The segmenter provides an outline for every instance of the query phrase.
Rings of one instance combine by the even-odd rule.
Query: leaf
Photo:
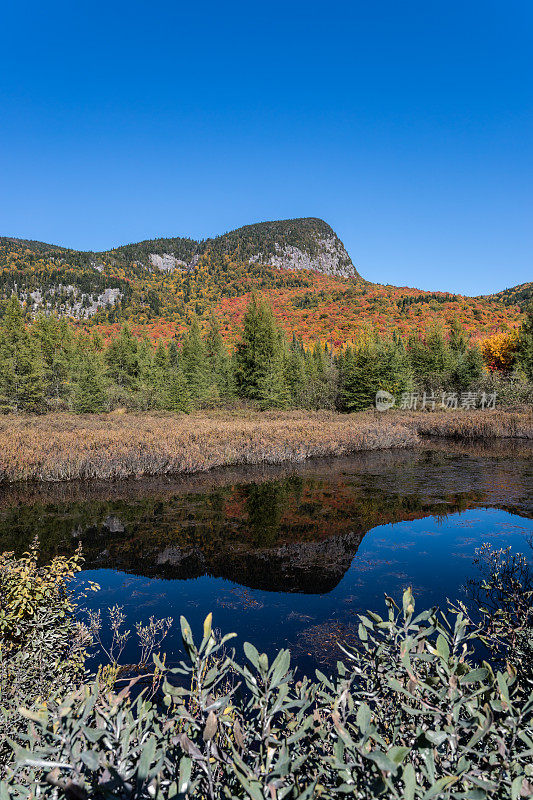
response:
[[[373,761],[378,766],[380,770],[394,774],[396,774],[397,770],[397,766],[394,762],[390,760],[386,754],[380,751],[374,751],[365,755],[366,758]]]
[[[405,757],[410,751],[408,747],[400,746],[393,746],[387,751],[387,755],[395,764],[399,765],[403,761]]]
[[[240,720],[236,719],[233,726],[233,730],[235,741],[238,747],[242,750],[244,749],[245,745],[244,739],[241,726],[239,721]]]
[[[515,777],[512,783],[511,788],[511,800],[517,800],[520,796],[522,786],[522,782],[523,778],[520,774],[519,776]]]
[[[488,674],[488,670],[485,668],[480,668],[469,671],[470,672],[460,678],[459,681],[462,684],[468,684],[472,683],[481,682],[486,678]]]
[[[249,642],[245,642],[243,647],[245,654],[248,659],[256,669],[259,669],[259,654],[256,648]]]
[[[459,780],[454,776],[445,776],[438,779],[433,785],[428,792],[424,793],[423,800],[429,800],[437,795],[444,789],[451,784]]]
[[[501,672],[497,672],[497,681],[500,692],[502,697],[507,704],[509,704],[509,688],[507,683],[506,678]]]
[[[209,613],[204,621],[203,628],[203,632],[204,640],[206,640],[210,637],[212,628],[212,613]]]
[[[185,794],[187,793],[189,785],[192,768],[192,760],[187,757],[183,757],[180,759],[179,772],[179,792]]]
[[[204,726],[203,737],[204,741],[208,741],[212,739],[215,735],[217,730],[218,725],[217,718],[214,712],[210,711],[208,715],[205,727]]]
[[[437,639],[436,646],[437,651],[442,658],[446,661],[448,661],[450,656],[450,651],[448,643],[445,637],[440,633]]]
[[[290,650],[281,650],[278,654],[271,667],[272,673],[272,688],[276,688],[287,673],[290,665]]]
[[[437,731],[425,730],[424,734],[427,740],[436,746],[440,746],[447,738],[447,734],[442,731]]]
[[[413,766],[410,762],[404,767],[402,775],[405,787],[404,792],[404,800],[414,800],[415,796],[416,784],[416,776],[415,771]]]
[[[159,657],[157,653],[153,653],[152,655],[152,659],[157,669],[158,669],[162,672],[166,672],[166,667]]]
[[[405,616],[411,616],[414,612],[414,601],[412,593],[412,589],[413,588],[409,587],[404,591],[402,600],[403,604],[403,612]]]
[[[370,709],[366,703],[361,703],[358,709],[356,718],[357,724],[362,733],[366,732],[369,726],[371,719],[371,713]]]
[[[10,794],[8,790],[7,784],[3,781],[0,784],[0,800],[10,800]]]
[[[194,643],[190,626],[188,622],[184,616],[180,616],[180,622],[182,637],[185,644],[190,648],[194,647]]]
[[[139,789],[147,778],[149,773],[150,767],[154,757],[156,746],[156,741],[155,737],[151,736],[143,745],[137,768],[137,785]]]
[[[81,753],[80,757],[83,763],[92,771],[96,771],[99,767],[99,760],[98,753],[92,750],[88,750]]]

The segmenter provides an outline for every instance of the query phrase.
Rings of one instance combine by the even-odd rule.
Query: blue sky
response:
[[[364,276],[379,282],[477,294],[532,280],[533,238],[533,4],[529,1],[386,0],[339,2],[198,3],[97,0],[93,2],[4,0],[1,11],[0,88],[0,234],[43,240],[83,249],[102,249],[147,237],[187,235],[201,239],[256,221],[304,216],[320,216],[335,228]]]

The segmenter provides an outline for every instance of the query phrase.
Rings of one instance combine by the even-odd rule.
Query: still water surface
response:
[[[336,639],[353,635],[359,613],[368,607],[382,612],[384,592],[398,599],[406,586],[412,585],[419,608],[463,597],[468,579],[479,575],[473,561],[476,549],[487,541],[497,548],[510,546],[533,558],[533,449],[516,445],[488,449],[430,443],[422,450],[373,453],[293,467],[229,470],[191,478],[127,481],[119,483],[6,488],[0,498],[0,550],[24,551],[35,534],[39,535],[43,557],[72,551],[81,540],[86,561],[81,579],[98,581],[102,590],[89,598],[92,608],[123,605],[129,627],[152,616],[174,618],[175,624],[164,645],[170,660],[178,658],[180,647],[178,618],[183,613],[198,632],[203,618],[212,610],[216,628],[239,633],[238,650],[246,638],[268,652],[289,645],[303,670],[334,663],[338,655]],[[123,660],[135,661],[136,648],[127,648]]]

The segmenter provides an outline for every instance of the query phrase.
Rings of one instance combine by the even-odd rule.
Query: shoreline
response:
[[[528,409],[524,411],[509,411],[361,412],[349,415],[323,411],[313,412],[294,411],[272,412],[200,412],[190,415],[138,413],[118,413],[87,415],[60,413],[38,416],[9,415],[0,419],[0,484],[6,486],[21,482],[42,484],[76,481],[118,481],[129,478],[192,475],[226,467],[257,467],[263,465],[300,464],[313,458],[333,458],[371,451],[418,447],[430,438],[470,442],[504,440],[533,444],[533,413]]]

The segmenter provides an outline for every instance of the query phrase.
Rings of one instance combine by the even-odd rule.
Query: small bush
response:
[[[0,554],[0,710],[0,765],[6,760],[10,750],[7,746],[7,736],[16,739],[19,732],[25,729],[26,723],[19,713],[19,707],[45,701],[60,687],[64,691],[72,690],[83,679],[85,654],[83,628],[75,620],[76,602],[69,589],[69,580],[81,569],[82,559],[80,551],[71,557],[56,557],[48,564],[39,567],[36,541],[29,552],[19,559],[14,558],[12,553]]]

